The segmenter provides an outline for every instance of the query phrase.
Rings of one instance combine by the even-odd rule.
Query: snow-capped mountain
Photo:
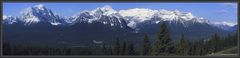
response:
[[[126,22],[128,27],[130,27],[134,29],[136,29],[138,24],[148,21],[152,21],[152,23],[157,24],[162,21],[176,22],[181,22],[181,23],[186,25],[194,23],[209,23],[209,21],[201,17],[198,17],[191,14],[193,13],[185,12],[181,12],[177,10],[173,11],[164,10],[164,9],[159,10],[155,10],[144,8],[138,8],[123,10],[116,11],[110,6],[108,6],[100,7],[94,10],[88,11],[90,10],[85,10],[68,18],[59,17],[59,16],[55,14],[49,9],[44,6],[45,5],[39,4],[41,5],[36,5],[32,7],[28,8],[21,12],[22,14],[21,18],[20,16],[19,19],[20,21],[24,22],[24,25],[30,25],[36,23],[43,22],[47,22],[52,24],[53,25],[65,24],[67,23],[71,25],[76,24],[74,23],[85,22],[91,23],[94,22],[100,22],[104,24],[110,24],[111,26],[118,25],[122,27],[121,22],[125,21]],[[8,23],[12,23],[15,22],[16,19],[10,19],[10,18],[6,20],[13,20]]]
[[[9,16],[3,15],[3,24],[10,24],[17,23],[18,19],[17,17]]]
[[[185,24],[184,22],[188,21],[202,23],[208,23],[208,20],[206,20],[201,17],[199,17],[192,15],[192,13],[185,12],[181,12],[177,10],[173,11],[164,10],[164,9],[159,10],[155,10],[144,8],[138,8],[123,10],[116,11],[110,6],[108,6],[100,7],[94,10],[90,11],[86,10],[72,16],[73,17],[66,18],[62,18],[55,14],[49,9],[45,7],[46,6],[39,4],[41,5],[36,5],[32,7],[28,8],[23,11],[22,12],[21,21],[25,22],[25,25],[29,25],[33,23],[44,22],[48,22],[52,24],[52,25],[65,24],[60,22],[63,22],[73,24],[77,22],[86,22],[90,23],[94,21],[98,21],[103,17],[101,16],[106,16],[110,18],[116,18],[118,22],[120,22],[122,21],[117,19],[123,19],[127,22],[127,26],[131,27],[131,28],[135,29],[138,23],[141,23],[146,21],[151,20],[155,23],[157,23],[161,21],[171,21],[169,22],[179,21]],[[102,23],[106,24],[109,23],[113,26],[115,21],[110,19],[111,22],[102,21]],[[157,21],[156,19],[157,17]]]
[[[35,5],[35,6],[24,9],[21,13],[22,15],[20,18],[20,19],[24,24],[25,25],[29,25],[41,22],[53,24],[51,25],[57,25],[62,24],[62,18],[61,18],[57,15],[53,13],[50,9],[46,8],[44,5],[40,4],[41,5]]]
[[[159,25],[163,22],[168,22],[170,34],[175,38],[180,38],[178,37],[182,34],[186,34],[186,36],[193,38],[200,38],[209,36],[213,34],[214,33],[218,33],[222,35],[224,35],[228,33],[228,32],[220,28],[216,27],[206,19],[201,17],[195,16],[192,13],[188,12],[182,12],[177,10],[171,11],[162,9],[160,10],[156,10],[144,8],[137,8],[122,10],[115,10],[110,6],[105,6],[97,8],[94,10],[85,10],[78,13],[72,16],[68,17],[62,17],[58,15],[53,13],[53,11],[46,7],[40,4],[26,9],[22,12],[22,16],[15,17],[11,16],[3,16],[3,24],[6,24],[2,27],[4,28],[3,33],[8,35],[4,35],[4,38],[21,39],[31,40],[33,38],[39,38],[39,41],[52,39],[52,41],[56,41],[61,39],[62,40],[71,41],[75,41],[83,43],[86,43],[88,39],[89,41],[102,39],[111,41],[112,40],[117,37],[118,37],[135,41],[138,41],[135,39],[141,39],[143,35],[141,34],[146,33],[150,35],[150,36],[155,37],[157,32],[159,32],[160,27]],[[21,24],[14,24],[16,23],[23,23]],[[18,35],[17,38],[13,36]],[[36,37],[31,37],[32,36],[38,36]],[[26,37],[27,34],[29,37]],[[33,25],[35,26],[30,26]]]
[[[121,24],[125,22],[123,18],[117,13],[118,12],[114,10],[109,6],[105,6],[103,7],[95,9],[97,10],[88,11],[86,10],[79,13],[71,17],[69,22],[75,23],[88,22],[86,23],[100,22],[104,24],[106,24],[112,26],[118,26],[122,27],[125,25]]]
[[[229,22],[222,21],[224,22],[215,22],[211,25],[213,25],[219,28],[230,31],[231,30],[233,29],[231,28],[238,24]]]
[[[128,26],[133,27],[131,28],[136,28],[136,26],[139,22],[140,23],[147,21],[152,21],[153,24],[157,24],[162,21],[169,21],[169,23],[176,22],[181,22],[183,24],[188,24],[185,22],[192,23],[209,23],[209,21],[205,19],[204,19],[201,17],[197,17],[193,15],[191,14],[193,13],[181,12],[177,10],[173,11],[163,10],[165,9],[158,10],[154,10],[142,8],[133,8],[135,9],[121,10],[119,12],[128,22],[129,20]]]

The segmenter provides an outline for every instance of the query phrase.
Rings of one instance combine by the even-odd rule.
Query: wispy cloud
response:
[[[221,14],[228,14],[230,12],[226,10],[217,10],[216,13]]]
[[[228,7],[237,8],[237,3],[224,3],[222,4]]]

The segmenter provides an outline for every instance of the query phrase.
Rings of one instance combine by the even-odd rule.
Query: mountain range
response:
[[[226,35],[233,32],[237,30],[237,25],[232,25],[221,23],[213,23],[206,19],[202,17],[198,17],[189,12],[182,12],[177,10],[173,11],[166,10],[162,9],[158,10],[154,10],[145,8],[136,8],[124,10],[118,10],[120,11],[115,10],[110,6],[99,7],[94,10],[85,10],[74,15],[69,17],[62,17],[56,14],[50,9],[41,4],[27,8],[23,11],[21,16],[14,17],[12,16],[3,16],[3,37],[4,41],[28,42],[43,44],[66,44],[66,45],[87,44],[91,43],[96,40],[101,41],[105,43],[109,43],[114,42],[115,38],[119,38],[130,41],[138,42],[142,40],[144,34],[147,33],[152,41],[156,38],[156,34],[160,31],[160,24],[163,22],[168,22],[168,26],[172,39],[179,39],[181,34],[185,34],[190,40],[197,39],[209,38],[212,34],[217,33],[221,35]]]

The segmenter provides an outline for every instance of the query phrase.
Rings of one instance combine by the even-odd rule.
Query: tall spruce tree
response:
[[[146,33],[144,36],[143,45],[142,50],[143,48],[142,53],[142,55],[148,55],[150,51],[150,47],[151,47],[148,37],[148,35]]]
[[[121,50],[121,55],[126,55],[126,51],[127,47],[125,46],[127,46],[125,41],[124,40]]]
[[[170,47],[171,49],[173,45],[172,45],[169,32],[168,29],[167,24],[168,23],[164,22],[160,25],[160,31],[157,36],[158,36],[158,37],[153,47],[153,49],[151,53],[153,55],[169,55],[171,51]]]
[[[120,42],[118,37],[115,42],[115,44],[113,50],[113,54],[116,55],[120,55]]]
[[[105,43],[103,43],[102,48],[101,55],[107,55],[108,54],[108,50]]]
[[[190,41],[189,44],[189,55],[195,55],[195,50],[196,46],[195,45],[195,41]]]
[[[131,43],[127,40],[125,43],[125,51],[124,55],[129,55],[130,54],[130,50],[129,52],[130,48],[130,44],[128,43]]]
[[[189,44],[187,40],[186,40],[184,35],[182,35],[180,40],[177,46],[179,47],[177,49],[178,53],[177,51],[178,55],[185,55],[183,56],[188,55],[189,48]]]
[[[233,45],[236,46],[240,43],[238,42],[239,40],[239,35],[237,31],[233,37],[234,38],[233,41]]]
[[[135,55],[135,52],[134,45],[131,43],[128,48],[129,50],[127,51],[129,51],[128,55]]]
[[[210,46],[209,44],[210,50],[209,52],[211,53],[214,53],[218,51],[219,49],[219,40],[220,38],[218,34],[216,32],[209,41]]]

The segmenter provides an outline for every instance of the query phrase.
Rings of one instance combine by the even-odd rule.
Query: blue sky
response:
[[[160,9],[173,10],[177,10],[185,12],[190,12],[194,15],[200,17],[202,17],[214,22],[221,22],[223,21],[237,23],[237,3],[3,3],[3,14],[5,15],[18,16],[22,15],[19,13],[26,8],[36,5],[41,4],[45,5],[46,7],[50,9],[55,13],[60,15],[61,16],[71,16],[84,10],[93,10],[97,8],[98,7],[102,7],[106,5],[112,6],[113,9],[118,10],[124,10],[134,8],[146,8],[158,10]]]

